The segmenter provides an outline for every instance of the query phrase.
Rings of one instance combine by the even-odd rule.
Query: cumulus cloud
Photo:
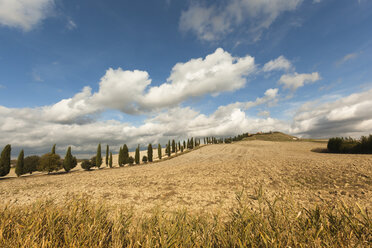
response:
[[[255,71],[256,67],[254,62],[254,58],[248,55],[241,58],[234,57],[230,54],[219,47],[214,53],[207,56],[204,59],[200,58],[191,60],[185,63],[178,63],[173,68],[170,76],[165,83],[157,87],[151,87],[148,92],[144,97],[142,104],[145,108],[155,107],[160,107],[169,106],[180,103],[190,97],[195,97],[207,94],[217,94],[221,92],[234,91],[245,86],[246,82],[246,77]]]
[[[93,94],[90,87],[86,87],[80,92],[71,98],[65,99],[51,106],[42,107],[39,111],[41,116],[45,119],[51,120],[62,123],[75,122],[90,122],[90,115],[94,115],[108,109],[118,110],[128,114],[141,114],[156,111],[175,106],[192,97],[202,96],[206,94],[216,95],[222,92],[230,91],[234,91],[245,86],[249,75],[256,71],[256,67],[254,62],[254,58],[248,55],[244,57],[235,57],[220,48],[213,53],[203,58],[192,59],[188,62],[176,64],[173,68],[169,77],[166,82],[158,86],[151,86],[151,80],[149,74],[145,71],[133,70],[135,71],[124,70],[120,68],[116,69],[109,68],[99,82],[99,90]]]
[[[372,107],[372,90],[361,93],[356,93],[331,102],[324,103],[319,105],[314,102],[304,104],[298,111],[294,118],[291,131],[294,133],[314,137],[350,136],[357,137],[364,134],[372,133],[372,112],[370,111]]]
[[[287,71],[288,71],[292,69],[293,67],[290,61],[288,60],[283,56],[279,56],[277,59],[273,60],[270,61],[265,64],[262,69],[264,73],[265,72],[268,72],[277,70],[278,71],[282,71],[280,70]]]
[[[79,124],[73,123],[57,123],[48,121],[40,117],[36,111],[30,111],[30,109],[11,109],[0,106],[0,114],[8,117],[0,119],[0,144],[11,143],[16,151],[24,147],[26,154],[35,153],[40,153],[48,151],[54,142],[58,144],[57,148],[59,152],[64,152],[67,147],[71,145],[75,154],[92,154],[95,150],[98,142],[110,144],[113,150],[118,150],[119,145],[125,143],[133,148],[138,144],[145,145],[149,143],[158,143],[165,144],[168,139],[184,139],[192,136],[199,137],[214,135],[215,136],[225,136],[236,135],[236,133],[278,130],[278,128],[284,131],[288,131],[288,125],[284,122],[275,119],[269,118],[264,119],[247,116],[245,112],[238,108],[227,108],[223,110],[219,109],[215,112],[208,116],[203,114],[188,107],[185,108],[177,107],[169,109],[158,114],[154,117],[147,118],[142,125],[138,126],[113,120],[107,121],[97,121]]]
[[[295,72],[294,74],[288,74],[282,75],[280,79],[279,80],[279,84],[285,85],[284,86],[284,88],[289,89],[292,91],[294,91],[308,83],[312,83],[317,81],[321,79],[321,78],[318,72],[314,72],[310,74],[299,74]]]
[[[0,0],[0,25],[17,28],[21,28],[25,31],[29,31],[49,15],[54,6],[54,0]]]
[[[279,15],[286,11],[293,11],[298,7],[303,0],[269,0],[265,1],[249,0],[231,0],[233,1],[224,2],[208,6],[197,3],[198,4],[192,3],[187,10],[182,12],[180,19],[180,29],[185,32],[192,32],[196,34],[199,39],[209,41],[217,40],[229,33],[235,28],[243,23],[248,23],[250,33],[254,41],[258,40],[265,29],[269,28]]]

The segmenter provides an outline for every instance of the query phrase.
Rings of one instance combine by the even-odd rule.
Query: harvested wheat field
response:
[[[2,203],[13,205],[27,204],[42,199],[51,199],[61,203],[68,194],[79,194],[84,193],[92,197],[96,201],[102,201],[114,207],[123,205],[133,208],[134,212],[145,213],[157,206],[167,210],[186,208],[192,211],[217,211],[222,212],[234,206],[236,193],[244,189],[248,194],[253,193],[261,187],[267,198],[272,199],[278,196],[283,196],[302,206],[313,205],[317,202],[328,202],[336,199],[348,202],[357,202],[362,206],[370,208],[372,204],[372,155],[353,155],[320,153],[312,151],[327,146],[323,143],[293,141],[295,142],[275,142],[254,140],[238,142],[231,144],[208,145],[169,160],[155,163],[121,168],[105,169],[90,171],[75,171],[68,174],[48,175],[39,175],[16,178],[0,179],[0,188]]]

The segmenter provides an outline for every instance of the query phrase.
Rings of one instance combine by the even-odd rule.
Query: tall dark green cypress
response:
[[[135,156],[135,162],[137,165],[140,164],[140,151],[139,144],[137,148],[136,147]]]
[[[122,147],[120,147],[118,155],[118,165],[121,167],[123,163],[123,151]]]
[[[167,149],[167,154],[169,158],[171,155],[171,148],[170,139],[168,142]]]
[[[176,152],[175,141],[176,140],[172,140],[172,153],[175,153]]]
[[[105,156],[106,168],[108,166],[109,162],[109,145],[107,145],[106,148],[106,158]]]
[[[8,174],[10,171],[11,149],[11,145],[9,144],[7,145],[6,145],[2,151],[0,159],[0,176],[4,176]]]
[[[17,176],[18,177],[22,175],[23,173],[24,175],[24,152],[22,149],[18,157],[16,166],[15,171],[15,172]]]
[[[153,162],[153,151],[152,144],[149,144],[148,147],[148,160],[149,162]]]
[[[65,158],[63,162],[63,167],[66,172],[68,172],[72,169],[73,165],[73,157],[71,153],[71,147],[68,147]]]
[[[193,149],[194,147],[194,138],[192,137],[190,141],[190,148]]]
[[[183,148],[186,149],[187,148],[185,140],[183,142]]]
[[[51,151],[51,154],[56,154],[56,144],[54,144]]]
[[[99,144],[97,148],[96,161],[96,165],[99,169],[102,163],[101,147],[101,144]]]
[[[187,143],[187,149],[190,149],[190,140],[188,138]]]
[[[129,163],[128,159],[129,161],[129,152],[128,148],[126,144],[124,144],[122,152],[123,153],[122,158],[123,156],[123,164],[127,164]]]
[[[112,152],[110,152],[109,163],[109,167],[112,168],[113,166]]]
[[[179,140],[178,145],[178,150],[181,150],[181,144]]]
[[[162,158],[162,148],[160,144],[158,144],[158,159],[161,160]]]

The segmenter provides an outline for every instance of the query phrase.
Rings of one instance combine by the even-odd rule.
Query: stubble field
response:
[[[135,213],[144,214],[156,207],[172,211],[178,209],[186,208],[193,212],[217,212],[222,213],[236,205],[236,193],[244,190],[249,196],[261,188],[267,198],[272,199],[283,197],[287,200],[304,207],[313,206],[318,203],[340,200],[353,203],[357,202],[363,207],[370,209],[372,205],[372,155],[364,155],[334,154],[314,152],[314,150],[327,147],[325,143],[307,142],[296,141],[292,142],[274,142],[254,140],[252,141],[243,141],[231,144],[208,145],[169,160],[156,163],[143,164],[136,166],[88,171],[76,170],[67,174],[49,175],[36,175],[17,178],[8,178],[0,179],[0,192],[2,204],[7,204],[11,206],[28,204],[40,200],[50,199],[57,202],[62,203],[73,194],[86,194],[92,197],[93,201],[104,202],[112,207],[121,206],[132,208]],[[254,200],[248,200],[248,204],[255,204]],[[114,156],[115,163],[118,158]]]

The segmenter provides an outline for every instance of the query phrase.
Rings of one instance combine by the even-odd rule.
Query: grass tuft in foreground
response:
[[[309,246],[314,247],[368,247],[372,243],[371,228],[372,224],[368,212],[357,206],[346,206],[342,204],[316,206],[311,209],[293,209],[291,205],[281,200],[270,202],[259,196],[254,198],[257,202],[256,209],[247,208],[245,203],[246,199],[242,194],[237,194],[237,206],[232,209],[227,218],[216,215],[196,214],[191,214],[186,211],[180,211],[173,213],[166,213],[158,210],[148,216],[134,217],[127,209],[119,209],[115,210],[103,204],[96,204],[88,197],[73,197],[63,205],[58,205],[50,201],[41,202],[28,206],[0,206],[0,247],[289,247]]]

